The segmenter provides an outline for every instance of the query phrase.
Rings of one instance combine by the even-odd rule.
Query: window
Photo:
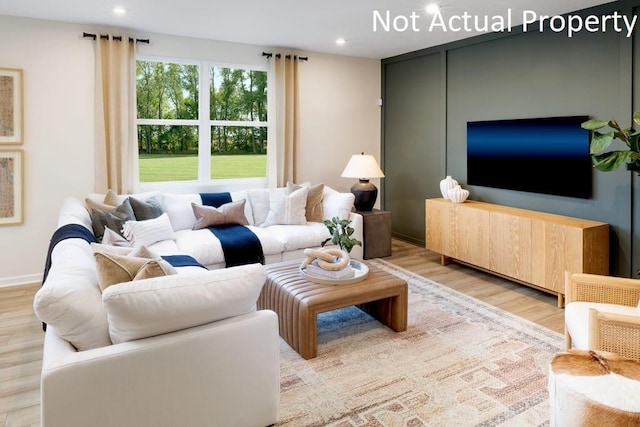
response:
[[[184,63],[142,59],[137,61],[137,111],[139,166],[140,183],[175,181],[207,181],[211,180],[262,177],[266,176],[267,126],[267,74],[265,70],[222,66],[203,62]]]

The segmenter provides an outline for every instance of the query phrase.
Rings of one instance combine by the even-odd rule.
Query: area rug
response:
[[[549,411],[547,384],[548,365],[553,355],[564,348],[563,336],[557,333],[429,280],[377,258],[371,264],[406,280],[409,284],[409,311],[407,332],[396,333],[354,307],[321,314],[318,319],[318,358],[304,360],[281,339],[281,408],[279,426],[498,426],[532,426],[549,425]]]

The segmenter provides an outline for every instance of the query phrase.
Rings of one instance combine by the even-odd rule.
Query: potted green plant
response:
[[[356,239],[351,237],[355,231],[353,227],[350,226],[351,220],[345,219],[341,219],[338,217],[334,217],[330,220],[324,220],[324,224],[328,229],[331,235],[331,237],[325,240],[322,244],[323,247],[329,241],[338,246],[344,251],[350,253],[354,246],[358,245],[362,246],[362,242]]]
[[[592,119],[582,123],[581,127],[593,132],[590,144],[590,151],[593,167],[601,171],[612,171],[618,169],[622,164],[626,163],[627,169],[640,174],[640,132],[631,127],[624,129],[620,126],[616,120],[605,121],[596,119]],[[616,138],[627,144],[627,149],[621,150],[616,150],[604,152]],[[640,126],[640,112],[633,113],[633,122]],[[605,133],[599,131],[607,126],[611,129]]]

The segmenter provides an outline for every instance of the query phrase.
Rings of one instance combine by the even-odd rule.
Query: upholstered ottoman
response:
[[[595,351],[570,350],[555,355],[551,362],[549,372],[549,382],[550,422],[551,426],[599,427],[604,426],[640,426],[640,363],[611,353]]]
[[[408,285],[406,281],[393,275],[371,266],[368,277],[357,283],[336,285],[312,283],[304,279],[299,272],[301,260],[266,265],[265,269],[267,273],[267,279],[257,302],[258,309],[267,309],[275,311],[278,315],[280,336],[306,360],[317,356],[317,314],[350,306],[356,306],[395,331],[399,332],[407,330]]]

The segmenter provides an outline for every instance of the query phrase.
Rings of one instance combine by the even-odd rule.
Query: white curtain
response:
[[[96,121],[95,156],[95,191],[104,192],[111,189],[121,194],[134,192],[137,181],[137,162],[138,158],[136,116],[136,78],[135,55],[136,43],[127,36],[102,38],[97,34],[96,47]]]
[[[298,182],[297,164],[299,132],[298,116],[299,106],[298,65],[300,60],[297,55],[274,54],[271,60],[270,73],[273,77],[271,81],[274,86],[273,95],[269,102],[274,102],[275,119],[272,123],[268,137],[268,154],[269,186],[274,187],[285,186],[287,181]]]

